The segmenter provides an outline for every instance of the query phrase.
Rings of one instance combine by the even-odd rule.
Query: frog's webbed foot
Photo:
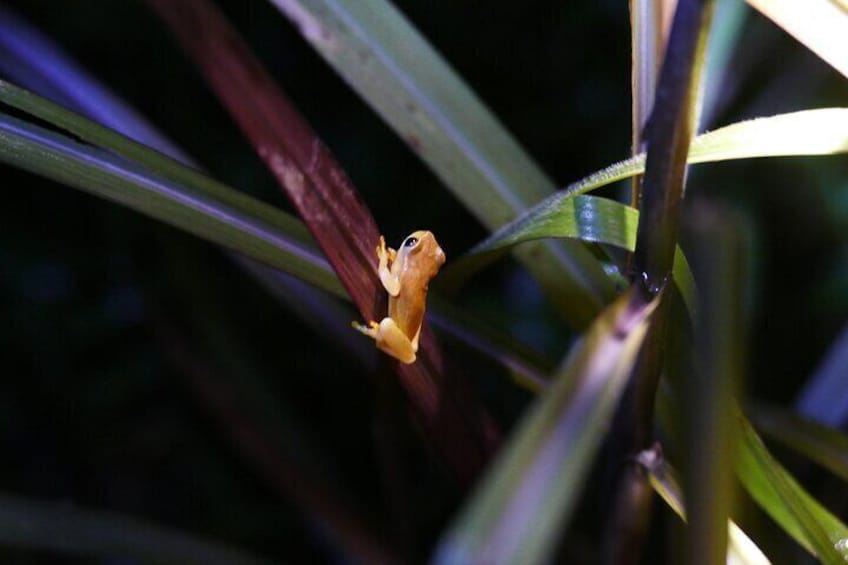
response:
[[[363,334],[368,336],[376,340],[378,334],[379,324],[375,321],[372,320],[366,324],[362,324],[355,321],[351,322],[352,328],[358,331]]]

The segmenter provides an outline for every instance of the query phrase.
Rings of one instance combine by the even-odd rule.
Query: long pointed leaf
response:
[[[759,430],[768,437],[795,450],[811,460],[821,465],[845,481],[848,481],[848,434],[836,429],[796,415],[788,410],[764,405],[756,405],[751,412],[751,420]]]
[[[735,472],[741,484],[755,502],[790,536],[809,552],[828,562],[837,563],[842,559],[848,559],[848,527],[812,497],[770,453],[741,410],[735,405],[733,415],[739,443]],[[677,410],[671,391],[664,387],[658,396],[658,412],[664,417],[663,426],[668,429],[673,429],[673,421],[678,419],[674,414]]]
[[[694,269],[699,286],[700,316],[694,327],[694,350],[693,369],[686,377],[685,443],[687,447],[685,485],[690,518],[686,534],[686,562],[695,565],[720,564],[727,552],[727,524],[735,492],[735,483],[732,469],[737,456],[738,441],[732,411],[734,398],[743,387],[745,342],[747,335],[743,304],[745,267],[747,258],[737,221],[730,210],[712,203],[697,201],[694,212],[689,220],[689,232],[693,240]]]
[[[630,234],[630,227],[636,219],[637,212],[622,205],[594,199],[584,200],[577,197],[598,188],[644,172],[645,156],[641,154],[630,159],[614,164],[572,184],[538,204],[473,248],[461,262],[456,262],[445,274],[445,278],[462,280],[488,262],[470,258],[541,237],[576,237],[630,249],[635,241],[635,234]],[[848,108],[829,108],[789,113],[737,123],[697,136],[691,144],[687,162],[691,164],[757,157],[824,155],[848,152]],[[449,273],[455,268],[461,273]]]
[[[384,119],[433,170],[460,201],[490,229],[498,228],[553,192],[555,185],[521,148],[479,99],[395,7],[385,0],[269,0],[297,25],[304,37]],[[550,297],[569,321],[578,327],[586,326],[613,294],[613,285],[590,253],[581,245],[571,241],[564,248],[549,242],[518,251],[518,256],[542,284]]]
[[[848,560],[848,528],[837,518],[822,506],[799,485],[795,480],[771,455],[748,421],[737,411],[737,423],[739,427],[740,447],[736,470],[737,475],[745,488],[752,497],[778,524],[802,546],[824,562],[835,564]]]
[[[192,563],[257,565],[269,562],[247,553],[121,514],[80,508],[63,501],[59,503],[31,500],[7,494],[0,494],[0,544],[20,548],[60,551],[64,553],[91,557],[96,556],[106,559],[126,558],[153,563]]]
[[[307,242],[314,249],[315,245],[302,223],[290,215],[231,188],[175,160],[48,100],[8,82],[0,80],[0,102],[36,117],[71,133],[92,144],[120,155],[131,161],[144,165],[158,176],[173,180],[187,188],[234,207],[244,209],[264,222],[273,225],[290,234],[293,242]]]
[[[188,156],[177,147],[129,105],[112,93],[65,53],[59,46],[6,7],[0,5],[0,68],[6,70],[4,74],[19,84],[23,84],[49,98],[90,117],[99,122],[127,136],[152,147],[186,164],[191,164]]]
[[[672,510],[683,520],[687,521],[687,513],[683,497],[683,493],[675,470],[665,460],[658,446],[640,453],[637,457],[637,461],[649,472],[651,484],[654,489]],[[770,561],[757,546],[733,520],[728,520],[728,532],[727,563],[731,565],[768,565]]]
[[[748,0],[748,3],[773,21],[820,57],[843,75],[848,78],[848,16],[848,4],[843,0],[805,0],[801,2],[786,0]]]
[[[296,222],[287,215],[244,195],[223,200],[158,177],[129,161],[0,113],[0,160],[54,180],[116,202],[302,278],[337,295],[344,296],[344,291],[324,260],[307,241],[298,241],[290,235],[300,231]]]
[[[554,382],[535,403],[511,437],[482,483],[439,545],[436,562],[442,564],[478,563],[537,563],[546,561],[561,534],[561,527],[569,519],[588,471],[605,432],[645,335],[656,300],[647,303],[631,291],[620,297],[590,328],[587,335],[575,348]]]
[[[161,154],[43,98],[0,79],[0,101],[22,111],[70,132],[84,140],[149,167],[152,173],[172,179],[195,191],[220,199],[237,208],[244,208],[261,220],[279,228],[284,237],[288,237],[293,245],[301,246],[313,253],[316,258],[320,257],[305,227],[300,221],[283,212],[259,202]],[[453,309],[450,316],[438,313],[449,308],[434,297],[431,301],[431,317],[433,324],[472,348],[497,361],[513,372],[520,382],[537,389],[543,381],[538,362],[528,362],[525,355],[507,347],[503,339],[485,335],[492,332],[469,319],[457,321],[465,316]],[[270,269],[255,265],[257,275],[263,282],[279,286],[279,277]],[[326,282],[335,286],[337,296],[350,299],[340,285],[329,282],[335,275],[324,260],[318,263],[327,278]],[[346,330],[344,334],[352,339],[361,340],[355,334]],[[500,340],[500,347],[491,346],[491,339]],[[183,188],[174,186],[173,190],[178,192]],[[292,272],[283,268],[283,273]]]
[[[290,200],[316,240],[365,321],[380,320],[385,314],[386,293],[377,277],[374,252],[379,240],[380,232],[372,215],[341,166],[219,10],[209,0],[148,0],[148,4],[161,17],[203,74],[212,89],[238,124]],[[464,377],[445,358],[426,323],[421,330],[418,360],[410,365],[395,363],[394,367],[423,432],[461,481],[470,482],[482,468],[497,441],[498,433]]]
[[[837,154],[848,152],[848,108],[824,108],[783,114],[736,123],[697,136],[692,142],[687,159],[687,164],[696,164],[748,158]],[[611,165],[569,185],[552,196],[544,200],[487,239],[488,242],[496,241],[498,235],[511,234],[516,231],[516,226],[532,226],[535,216],[554,217],[560,206],[568,206],[564,202],[571,198],[644,172],[645,155],[641,154],[634,157]]]
[[[556,206],[540,208],[531,216],[527,216],[498,231],[451,264],[438,284],[453,287],[496,258],[508,248],[536,239],[547,238],[571,238],[614,246],[632,252],[635,248],[639,211],[613,200],[589,195],[578,195],[558,201]],[[674,278],[690,311],[695,312],[695,288],[693,279],[684,255],[678,248],[674,265]]]

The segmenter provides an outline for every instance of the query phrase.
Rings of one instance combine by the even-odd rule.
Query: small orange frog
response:
[[[399,251],[386,247],[385,239],[381,236],[379,245],[376,249],[378,260],[378,273],[383,286],[389,294],[388,315],[379,323],[371,321],[366,325],[353,322],[352,326],[360,332],[373,338],[380,349],[404,363],[415,363],[421,327],[423,323],[428,285],[445,261],[445,254],[430,231],[415,231],[402,242]]]

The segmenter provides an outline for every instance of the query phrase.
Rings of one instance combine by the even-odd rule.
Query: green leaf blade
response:
[[[649,474],[651,485],[655,491],[662,499],[683,521],[687,521],[687,514],[682,490],[676,471],[665,461],[659,446],[638,453],[637,460]],[[732,520],[728,520],[728,530],[727,563],[743,565],[769,565],[770,561],[744,531]]]
[[[279,226],[298,225],[283,213],[243,195],[227,202],[159,177],[147,170],[121,158],[4,115],[0,114],[0,160],[131,208],[218,244],[290,273],[334,294],[344,296],[345,292],[323,258],[301,236],[297,227],[289,231]],[[275,218],[274,224],[264,222],[263,217]]]
[[[532,563],[545,562],[559,537],[561,525],[568,520],[583,481],[601,441],[646,333],[656,300],[647,303],[630,291],[621,297],[593,324],[584,340],[577,345],[552,385],[537,400],[506,445],[481,485],[439,546],[435,563],[446,564],[475,562]]]
[[[740,446],[736,472],[743,486],[759,505],[791,536],[802,546],[825,563],[844,563],[848,558],[848,528],[804,490],[796,481],[771,455],[748,421],[739,413],[737,419],[739,428]]]
[[[827,469],[844,480],[848,482],[848,435],[839,430],[796,415],[788,411],[765,405],[757,405],[753,410],[751,417],[753,422],[766,436],[782,443],[795,450]]]
[[[553,192],[555,185],[471,90],[433,48],[393,5],[383,0],[269,0],[298,26],[303,36],[434,172],[463,204],[489,229],[498,228]],[[560,311],[575,327],[585,327],[615,293],[612,282],[588,250],[578,242],[542,242],[517,252],[518,257],[537,278]]]

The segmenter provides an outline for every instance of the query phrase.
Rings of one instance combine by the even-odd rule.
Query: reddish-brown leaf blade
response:
[[[379,231],[373,218],[343,170],[314,132],[214,5],[206,0],[148,0],[149,4],[167,24],[278,181],[307,225],[365,320],[380,319],[385,311],[385,294],[376,276],[375,253]],[[460,479],[466,482],[475,477],[496,442],[496,433],[460,375],[446,371],[444,359],[429,329],[425,327],[422,332],[419,359],[414,365],[397,365],[397,373],[410,401],[413,413],[428,439]]]

